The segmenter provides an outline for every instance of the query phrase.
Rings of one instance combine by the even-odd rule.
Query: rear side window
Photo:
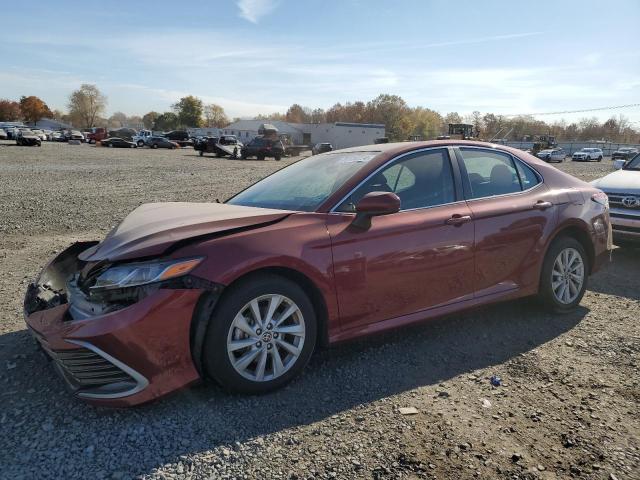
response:
[[[527,190],[531,188],[541,182],[537,174],[527,165],[520,161],[516,160],[515,163],[521,182],[522,190]]]
[[[482,198],[519,192],[531,188],[540,182],[538,176],[531,168],[519,161],[515,161],[510,155],[493,150],[460,148],[463,163],[467,176],[470,189],[470,198]]]

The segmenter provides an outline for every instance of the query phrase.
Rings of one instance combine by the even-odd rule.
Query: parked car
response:
[[[40,129],[36,129],[32,128],[31,131],[32,133],[40,138],[41,141],[46,141],[47,139],[46,133],[42,130]]]
[[[132,136],[132,141],[136,143],[138,147],[142,147],[146,144],[148,139],[153,136],[153,134],[151,130],[140,130],[137,135]]]
[[[331,143],[316,143],[312,149],[312,155],[316,155],[321,153],[325,153],[333,150],[333,147]]]
[[[613,242],[619,246],[640,245],[640,154],[636,154],[632,159],[624,163],[619,170],[606,176],[591,182],[593,186],[602,190],[607,194],[610,207],[610,214],[613,233]],[[622,162],[621,159],[615,162]]]
[[[153,149],[162,148],[175,149],[180,147],[176,142],[171,141],[165,137],[159,136],[150,136],[146,141],[146,145]]]
[[[280,139],[271,139],[260,136],[256,136],[255,138],[241,148],[241,152],[240,154],[242,159],[246,159],[249,157],[255,157],[259,160],[263,160],[267,157],[271,157],[278,161],[284,156],[284,147]]]
[[[584,148],[579,151],[573,153],[572,157],[572,161],[590,161],[595,160],[599,162],[603,159],[603,151],[599,148]]]
[[[163,136],[174,142],[178,143],[180,147],[193,146],[194,142],[190,137],[189,132],[182,130],[175,130],[164,133]]]
[[[99,141],[101,145],[106,147],[121,148],[137,148],[137,144],[117,137],[112,137]]]
[[[106,128],[100,127],[93,127],[85,136],[88,143],[94,144],[99,141],[101,142],[109,137],[108,133]],[[119,137],[111,137],[114,138],[121,138]]]
[[[548,149],[542,150],[538,152],[537,157],[548,162],[563,162],[566,156],[566,152],[561,148],[556,148],[552,149]]]
[[[68,135],[66,139],[71,140],[83,142],[85,141],[85,137],[84,136],[80,131],[76,130],[71,130]]]
[[[617,150],[613,152],[611,157],[613,161],[620,159],[624,160],[628,160],[632,158],[639,153],[638,149],[634,147],[622,147]]]
[[[100,242],[77,242],[54,258],[27,289],[23,310],[30,330],[79,398],[102,405],[125,406],[146,402],[210,376],[228,390],[254,394],[280,388],[300,373],[316,348],[491,303],[536,295],[549,310],[566,313],[578,307],[590,276],[609,258],[610,234],[607,198],[600,190],[518,150],[479,142],[461,141],[369,145],[310,156],[263,179],[223,203],[158,203],[139,206]]]
[[[16,144],[20,146],[36,146],[40,147],[42,142],[39,136],[34,133],[29,129],[19,129],[15,137]]]
[[[0,128],[0,140],[5,140],[9,137],[8,136],[6,132],[3,128]]]
[[[51,135],[51,141],[54,141],[61,142],[65,141],[65,137],[64,132],[60,131],[53,131]]]

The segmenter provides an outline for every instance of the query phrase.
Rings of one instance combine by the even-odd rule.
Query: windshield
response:
[[[636,154],[633,158],[626,163],[623,167],[624,170],[640,170],[640,154]]]
[[[329,153],[309,157],[280,170],[268,177],[251,186],[226,202],[230,204],[256,207],[303,211],[313,211],[352,176],[379,152],[350,152],[348,153]]]

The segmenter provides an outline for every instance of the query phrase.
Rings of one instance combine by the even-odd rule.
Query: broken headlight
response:
[[[187,274],[195,268],[203,259],[202,256],[197,258],[143,262],[116,265],[108,268],[97,277],[94,284],[89,289],[89,294],[99,293],[111,290],[120,289],[131,287],[137,287],[150,284],[167,281]]]

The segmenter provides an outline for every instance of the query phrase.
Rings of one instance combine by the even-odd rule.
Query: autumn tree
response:
[[[310,120],[310,115],[308,110],[298,104],[294,104],[289,107],[286,113],[285,118],[287,122],[296,123],[308,123]]]
[[[41,119],[45,117],[51,117],[52,113],[46,103],[36,96],[22,96],[19,103],[23,119],[34,124]]]
[[[153,127],[156,120],[160,115],[160,113],[153,111],[146,113],[142,118],[142,122],[144,126],[146,129],[150,129]]]
[[[413,127],[413,134],[421,136],[425,140],[436,138],[440,134],[443,120],[442,116],[437,111],[422,107],[417,107],[412,110],[411,114]]]
[[[367,103],[368,116],[373,123],[378,123],[385,124],[387,136],[393,141],[399,141],[406,140],[413,129],[413,123],[410,115],[411,111],[404,100],[396,95],[382,94]]]
[[[210,104],[204,107],[205,126],[210,127],[223,128],[229,124],[229,120],[225,113],[224,109],[220,105],[214,104]]]
[[[20,107],[20,103],[6,99],[0,99],[0,121],[16,121],[20,119],[22,114]]]
[[[187,127],[200,127],[202,124],[203,110],[204,108],[202,100],[194,96],[190,95],[180,99],[179,101],[172,105],[172,109],[173,109],[178,118],[178,124]]]
[[[162,131],[173,130],[177,128],[179,123],[179,116],[172,112],[165,112],[157,117],[154,122],[153,126],[153,130],[158,130]]]
[[[107,99],[98,89],[95,85],[87,84],[82,84],[80,89],[76,90],[70,95],[68,104],[69,114],[71,118],[82,124],[82,126],[90,128],[95,126],[98,116],[103,113],[106,107]]]

